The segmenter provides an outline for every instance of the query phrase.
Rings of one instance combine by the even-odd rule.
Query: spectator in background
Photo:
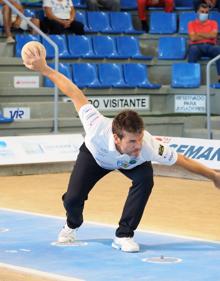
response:
[[[202,57],[208,57],[213,58],[220,54],[220,46],[217,45],[218,25],[216,21],[208,19],[209,9],[209,5],[204,3],[199,5],[197,12],[198,18],[193,21],[189,22],[188,27],[189,38],[190,38],[188,54],[188,62],[195,63]],[[217,60],[216,62],[218,77],[218,82],[220,82],[220,60]]]
[[[120,0],[86,0],[88,10],[93,11],[98,11],[103,9],[113,11],[120,11]]]
[[[173,12],[174,8],[174,0],[137,0],[138,10],[138,14],[140,20],[141,20],[143,31],[144,29],[147,33],[149,28],[148,25],[148,19],[146,11],[149,7],[164,7],[165,12]]]
[[[45,17],[41,22],[41,28],[45,33],[56,34],[60,34],[68,32],[70,33],[74,33],[78,35],[82,35],[85,34],[84,30],[84,26],[82,23],[75,20],[75,10],[71,0],[43,0],[43,5]]]
[[[208,5],[210,9],[217,8],[219,12],[220,10],[220,0],[193,0],[193,3],[195,11],[197,11],[200,4],[204,3]]]
[[[8,43],[14,43],[15,39],[13,38],[11,30],[12,28],[16,29],[20,29],[25,31],[30,30],[31,33],[34,33],[34,30],[29,26],[28,26],[27,22],[17,15],[12,12],[11,8],[7,5],[1,0],[0,1],[1,6],[2,4],[2,8],[0,11],[0,26],[4,26],[4,30],[7,38],[6,41]],[[24,13],[24,10],[19,0],[10,0],[11,3],[22,13]],[[32,23],[39,27],[40,25],[40,21],[36,18],[32,18],[28,17],[28,19],[30,19]]]

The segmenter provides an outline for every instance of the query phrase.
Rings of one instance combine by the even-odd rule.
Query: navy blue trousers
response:
[[[208,57],[213,58],[220,54],[220,46],[215,45],[206,43],[204,44],[193,44],[189,46],[188,55],[188,62],[195,63],[202,57]],[[217,72],[219,76],[220,74],[220,59],[216,61]]]
[[[111,171],[103,168],[98,165],[92,155],[86,147],[84,143],[80,149],[73,171],[70,178],[67,191],[62,197],[67,216],[67,223],[70,228],[78,228],[83,222],[83,211],[85,202],[88,198],[88,194],[97,182]],[[137,227],[141,219],[153,186],[153,171],[151,162],[144,162],[144,163],[130,170],[119,169],[119,171],[132,180],[132,185],[129,190],[120,221],[119,222],[119,226],[116,231],[116,237],[133,237],[134,231]],[[100,210],[96,209],[98,213]]]

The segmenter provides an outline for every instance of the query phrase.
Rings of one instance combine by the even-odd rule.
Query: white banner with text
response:
[[[66,134],[54,135],[46,135],[7,137],[0,137],[0,165],[13,165],[18,164],[39,163],[62,162],[71,161],[75,161],[80,147],[84,140],[81,134]]]
[[[0,165],[28,164],[29,163],[42,163],[75,161],[80,147],[84,140],[83,136],[80,134],[62,134],[54,135],[31,136],[4,137],[0,137]],[[220,140],[195,139],[191,138],[183,138],[159,136],[155,136],[156,139],[174,148],[179,153],[196,160],[211,168],[220,170]]]

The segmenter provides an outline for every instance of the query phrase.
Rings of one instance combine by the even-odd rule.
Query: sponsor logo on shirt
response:
[[[158,151],[159,155],[162,156],[164,152],[164,146],[162,145],[160,145]]]
[[[132,165],[134,165],[137,161],[134,159],[130,160],[129,162],[125,161],[118,160],[117,162],[117,166],[123,168],[127,168]]]

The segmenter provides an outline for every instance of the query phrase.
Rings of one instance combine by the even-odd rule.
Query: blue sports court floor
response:
[[[0,265],[5,265],[30,272],[33,270],[39,273],[59,277],[59,280],[82,280],[101,281],[128,280],[135,281],[139,280],[154,281],[220,281],[220,243],[173,236],[171,235],[146,232],[136,232],[135,240],[141,244],[141,251],[138,253],[126,253],[112,249],[111,244],[115,229],[109,226],[92,223],[85,223],[78,231],[78,237],[81,241],[75,246],[58,246],[53,243],[56,239],[58,233],[64,222],[63,218],[54,217],[3,209],[0,209]]]

